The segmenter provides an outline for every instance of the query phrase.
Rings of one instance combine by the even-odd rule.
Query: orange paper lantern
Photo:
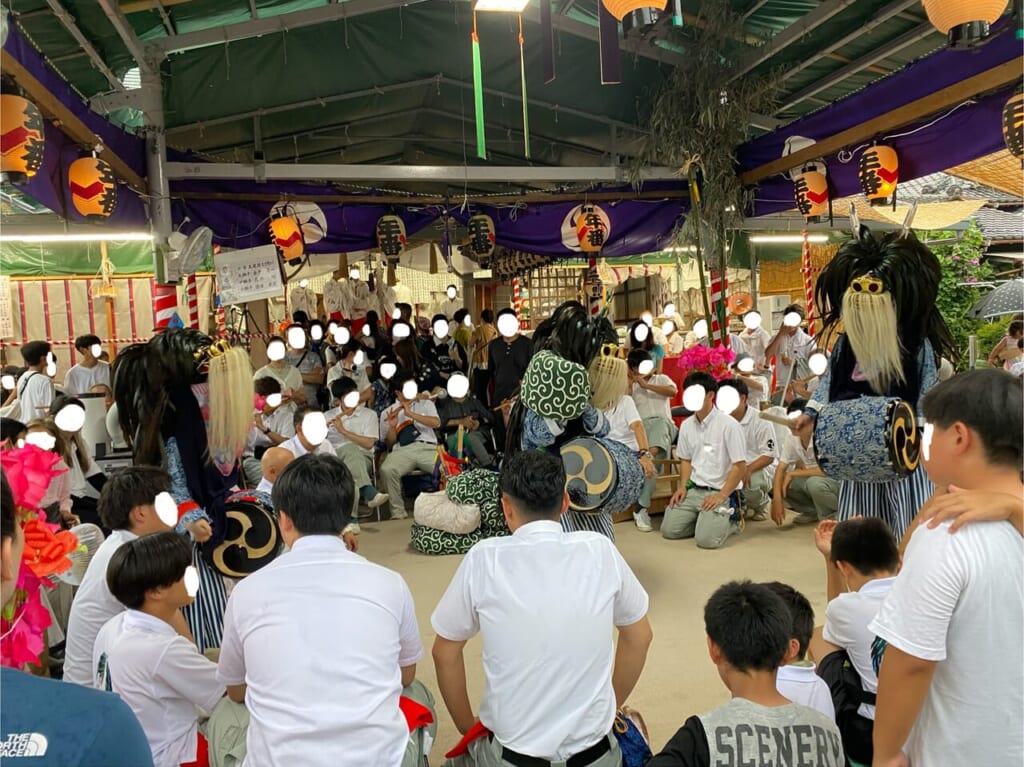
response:
[[[872,205],[877,206],[892,204],[895,209],[899,170],[898,156],[895,150],[888,146],[874,145],[865,150],[860,158],[858,169],[858,177],[862,190]]]
[[[968,48],[980,44],[989,34],[990,25],[1001,16],[1007,5],[1007,0],[922,0],[929,21],[941,32],[947,35],[950,48]]]
[[[1005,144],[1010,153],[1019,158],[1024,158],[1024,93],[1017,93],[1006,102],[1002,114],[1002,131]]]
[[[827,180],[824,174],[811,167],[803,169],[795,181],[795,194],[798,210],[806,219],[808,223],[819,223],[822,216],[828,214],[829,204],[829,193]]]
[[[304,242],[300,228],[295,219],[289,216],[281,216],[270,220],[271,236],[273,243],[277,248],[280,257],[292,266],[300,265],[304,252]]]
[[[68,170],[68,179],[72,202],[75,208],[81,215],[91,219],[101,219],[109,217],[115,209],[117,197],[116,177],[111,166],[103,160],[93,157],[83,157],[71,163]]]
[[[43,119],[41,113],[34,104],[21,96],[3,93],[0,97],[0,175],[6,181],[16,184],[23,184],[38,171],[42,164],[44,150]]]
[[[667,0],[602,0],[603,5],[609,12],[613,16],[620,21],[628,14],[644,8],[651,8],[662,11],[664,10],[667,4]]]

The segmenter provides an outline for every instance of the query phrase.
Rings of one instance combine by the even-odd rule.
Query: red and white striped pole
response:
[[[725,301],[728,284],[726,273],[722,272],[712,271],[710,293],[712,318],[711,338],[715,346],[723,345],[722,334],[726,328],[726,310]]]
[[[806,306],[807,312],[808,333],[813,337],[814,333],[813,325],[815,317],[814,310],[814,296],[809,238],[807,230],[803,230],[802,259],[801,271],[803,276]]]
[[[177,286],[172,284],[168,285],[159,283],[154,285],[153,295],[155,320],[155,329],[159,332],[168,328],[172,319],[177,312],[178,307]]]
[[[186,290],[188,309],[189,327],[195,329],[199,329],[198,294],[196,277],[193,272],[186,276]]]
[[[512,282],[512,296],[513,308],[518,318],[521,312],[521,294],[520,281],[518,277],[513,277]]]

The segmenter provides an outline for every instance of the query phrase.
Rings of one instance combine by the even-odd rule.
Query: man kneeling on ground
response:
[[[617,708],[622,706],[639,678],[653,634],[646,615],[649,597],[611,541],[596,532],[563,533],[558,519],[568,507],[563,464],[557,457],[530,450],[510,457],[501,473],[502,508],[513,536],[482,541],[469,550],[431,619],[436,637],[433,652],[440,690],[457,729],[467,737],[449,754],[451,767],[492,767],[553,762],[592,767],[620,767],[623,758],[612,730]],[[486,684],[478,723],[468,697],[463,649],[468,639],[481,633]],[[618,628],[618,648],[614,647],[612,627]]]

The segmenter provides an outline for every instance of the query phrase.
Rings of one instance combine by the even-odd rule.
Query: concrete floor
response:
[[[655,517],[655,533],[639,533],[631,522],[615,525],[618,547],[650,595],[649,615],[655,636],[644,671],[628,703],[644,716],[656,752],[688,717],[727,701],[727,693],[707,655],[703,621],[703,605],[716,587],[732,579],[777,580],[788,583],[804,593],[811,602],[819,623],[823,620],[825,604],[825,574],[822,558],[813,545],[813,526],[793,526],[789,520],[780,530],[770,521],[748,523],[744,532],[734,537],[719,551],[698,550],[693,541],[666,541],[656,532],[661,517]],[[417,554],[409,546],[409,521],[362,522],[361,555],[403,574],[415,599],[419,625],[426,654],[418,667],[418,677],[438,696],[438,737],[431,756],[431,764],[440,764],[444,754],[459,738],[438,693],[430,650],[434,637],[429,617],[459,564],[460,556],[432,557]],[[477,637],[466,645],[468,689],[476,711],[483,688],[483,674],[480,662],[480,642]]]

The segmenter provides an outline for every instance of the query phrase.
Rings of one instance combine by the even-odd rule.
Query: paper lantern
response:
[[[948,35],[949,48],[969,48],[980,44],[989,34],[990,25],[1001,16],[1007,5],[1007,0],[922,0],[929,21],[941,32]]]
[[[664,10],[667,4],[667,0],[601,0],[604,6],[610,14],[620,21],[627,15],[635,11],[645,8],[652,8],[658,10]]]
[[[44,149],[43,120],[41,113],[33,103],[20,96],[12,94],[2,94],[0,98],[0,158],[0,179],[15,184],[23,184],[39,170],[42,164]]]
[[[862,190],[872,205],[879,206],[892,204],[895,208],[899,166],[897,152],[889,146],[875,145],[865,150],[859,159],[858,177]]]
[[[1018,158],[1024,158],[1024,93],[1017,93],[1006,102],[1002,114],[1002,131],[1005,144],[1009,152]],[[1021,164],[1024,166],[1024,159]]]
[[[397,260],[406,247],[407,239],[404,222],[398,215],[385,215],[378,220],[376,228],[377,243],[384,256],[388,258],[389,262]]]
[[[492,254],[495,248],[495,226],[492,218],[487,215],[479,214],[470,217],[467,223],[467,230],[469,238],[469,250],[471,255],[478,259],[486,259]]]
[[[281,216],[276,218],[272,218],[270,222],[271,238],[278,251],[280,257],[293,267],[301,263],[304,252],[304,242],[299,224],[290,216]]]
[[[827,179],[824,174],[813,168],[805,168],[795,180],[795,196],[798,209],[808,223],[819,223],[823,215],[827,215],[829,207],[829,195]]]
[[[576,231],[579,244],[582,252],[599,252],[604,245],[607,232],[604,222],[593,206],[583,205],[580,210],[576,223]]]
[[[68,170],[68,180],[72,203],[78,213],[90,219],[103,219],[109,217],[115,209],[117,198],[116,177],[112,168],[107,162],[95,157],[83,157],[72,162]]]

